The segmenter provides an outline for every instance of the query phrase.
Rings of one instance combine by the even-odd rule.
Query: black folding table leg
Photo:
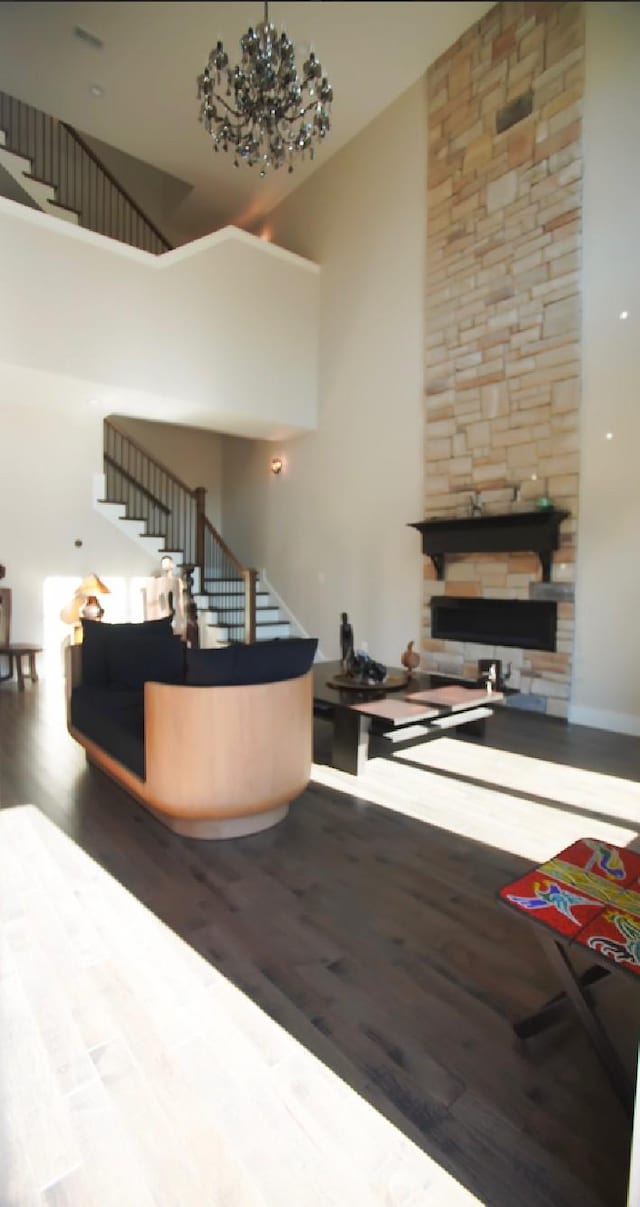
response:
[[[562,990],[537,1011],[531,1015],[513,1024],[513,1029],[519,1038],[526,1039],[538,1034],[563,1018],[571,1004],[566,992]],[[610,975],[610,970],[598,965],[592,965],[578,978],[583,990]]]
[[[632,1118],[634,1097],[633,1088],[615,1050],[585,993],[583,987],[570,962],[564,945],[545,935],[538,934],[539,939],[565,988],[567,994],[598,1053],[611,1082],[626,1112]]]

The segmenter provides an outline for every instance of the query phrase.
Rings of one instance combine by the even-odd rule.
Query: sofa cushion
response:
[[[116,646],[139,639],[143,634],[166,639],[173,636],[171,617],[135,623],[110,624],[82,618],[83,637],[82,648],[82,681],[85,686],[105,686],[109,684],[108,651]]]
[[[159,640],[156,635],[142,632],[133,640],[127,638],[110,642],[107,648],[107,667],[109,686],[120,689],[142,689],[145,682],[150,681],[169,684],[183,684],[185,680],[184,645],[179,637],[173,636]]]
[[[317,638],[289,638],[255,643],[250,645],[240,644],[220,649],[196,650],[190,649],[186,650],[186,683],[195,686],[223,686],[255,684],[273,682],[296,678],[306,673],[311,668],[317,647]]]
[[[145,775],[144,724],[144,692],[82,685],[74,689],[71,696],[70,712],[72,725],[102,749],[142,779]]]

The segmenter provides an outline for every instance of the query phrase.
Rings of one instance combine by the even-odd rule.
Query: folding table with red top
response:
[[[617,969],[640,976],[640,854],[595,839],[583,838],[499,891],[501,901],[524,915],[537,926],[537,933],[565,989],[535,1014],[513,1025],[516,1033],[522,1040],[540,1032],[559,1018],[568,1000],[572,1003],[598,1051],[616,1091],[628,1111],[632,1110],[633,1096],[632,1085],[597,1015],[588,988]],[[571,951],[578,948],[586,950],[594,962],[582,975],[576,972],[570,958]]]

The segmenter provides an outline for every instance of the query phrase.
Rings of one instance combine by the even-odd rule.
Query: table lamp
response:
[[[69,604],[62,608],[60,615],[63,621],[74,626],[74,644],[79,643],[82,639],[82,629],[81,622],[82,618],[101,621],[104,611],[99,601],[99,595],[111,593],[109,589],[96,574],[90,574],[84,578],[75,591],[72,599]]]

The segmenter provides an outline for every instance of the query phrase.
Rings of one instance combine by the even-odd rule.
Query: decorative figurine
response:
[[[416,670],[420,663],[420,655],[413,649],[414,641],[409,641],[407,646],[400,659],[402,665],[406,668],[409,678],[411,678],[414,670]]]
[[[342,669],[343,673],[347,674],[350,668],[350,664],[354,653],[354,645],[353,630],[351,625],[348,620],[348,614],[342,611],[341,616],[340,637],[341,657]]]
[[[363,650],[352,652],[348,667],[348,673],[351,678],[360,682],[364,685],[371,684],[377,685],[383,682],[387,673],[387,666],[375,661]]]

